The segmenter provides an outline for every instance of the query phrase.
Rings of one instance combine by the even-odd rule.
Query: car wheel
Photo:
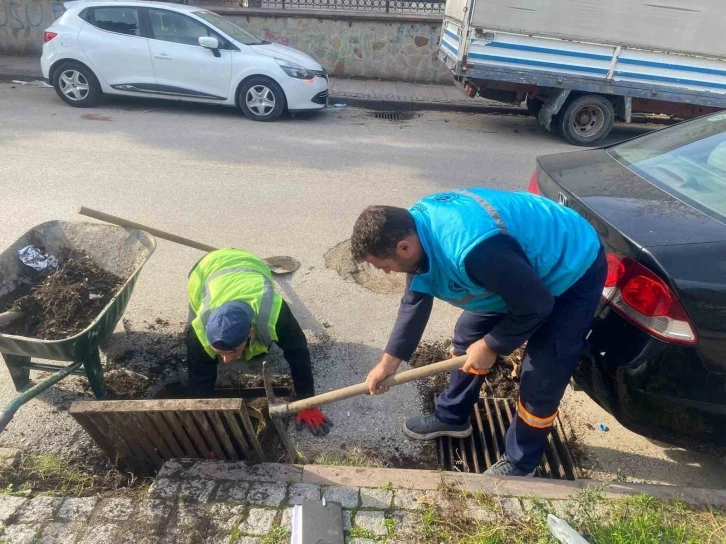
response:
[[[96,77],[90,69],[78,63],[64,63],[55,70],[53,78],[53,87],[60,98],[69,105],[75,107],[90,107],[96,104],[101,94],[100,85]]]
[[[595,95],[586,95],[567,102],[558,115],[558,128],[561,135],[570,143],[580,146],[590,146],[595,145],[604,139],[612,129],[615,117],[614,109],[611,103],[603,97]]]
[[[244,83],[241,88],[239,94],[239,103],[242,110],[246,116],[252,120],[266,122],[273,121],[280,117],[285,108],[285,97],[284,93],[278,84],[269,78],[263,77],[253,77]]]

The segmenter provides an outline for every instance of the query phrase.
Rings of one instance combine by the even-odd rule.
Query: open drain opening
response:
[[[500,458],[505,449],[506,431],[516,414],[516,404],[513,399],[482,397],[472,412],[470,419],[473,429],[472,435],[465,439],[437,438],[437,447],[440,467],[445,470],[472,473],[483,473]],[[569,450],[558,418],[549,437],[542,461],[536,472],[537,477],[565,480],[573,480],[577,478],[574,460]]]
[[[377,119],[381,119],[393,121],[400,121],[409,120],[414,117],[414,112],[405,112],[383,111],[376,111],[373,116]]]

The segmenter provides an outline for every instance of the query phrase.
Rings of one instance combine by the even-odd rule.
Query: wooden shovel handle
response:
[[[273,405],[269,406],[270,415],[278,417],[300,412],[307,409],[328,404],[346,399],[369,394],[368,384],[361,383],[290,403]],[[465,355],[402,372],[392,375],[381,381],[379,385],[385,387],[391,387],[451,371],[461,368],[467,360],[467,356]]]
[[[159,238],[207,252],[211,252],[217,250],[218,248],[193,240],[138,223],[127,220],[123,218],[111,215],[103,212],[80,206],[77,211],[81,215],[97,219],[112,224],[126,228],[135,229],[147,232]]]

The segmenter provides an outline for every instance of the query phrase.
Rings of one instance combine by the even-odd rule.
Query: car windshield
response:
[[[721,221],[726,221],[726,113],[718,113],[650,134],[609,148],[608,153],[631,171],[669,193]]]
[[[209,23],[238,42],[244,45],[260,45],[269,43],[250,33],[235,24],[228,19],[212,12],[206,11],[193,12],[198,17]]]

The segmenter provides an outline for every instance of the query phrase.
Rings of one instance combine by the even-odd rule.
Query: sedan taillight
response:
[[[541,193],[538,182],[537,172],[535,171],[532,175],[529,184],[526,191],[534,194],[541,195]]]
[[[644,266],[629,258],[613,254],[607,254],[608,272],[602,297],[621,315],[647,332],[660,339],[670,342],[693,345],[697,344],[697,336],[683,307],[669,286],[660,278]]]
[[[44,34],[44,42],[46,43],[50,41],[56,37],[58,33],[47,31]]]

